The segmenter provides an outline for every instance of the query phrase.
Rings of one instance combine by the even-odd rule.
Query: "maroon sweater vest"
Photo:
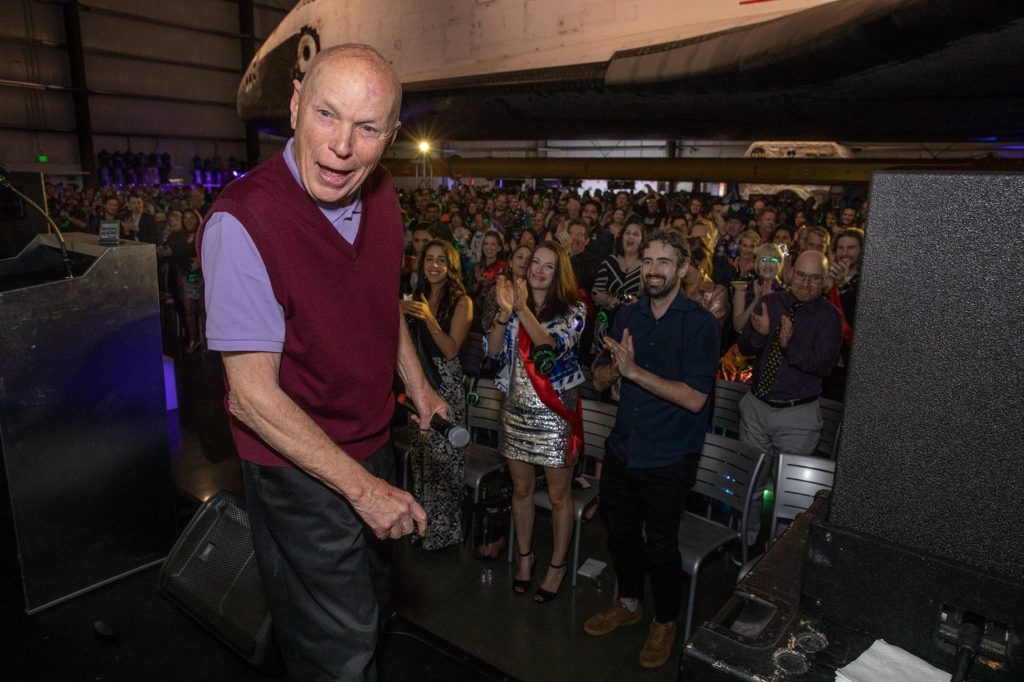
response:
[[[395,190],[388,171],[379,166],[363,183],[361,225],[354,245],[349,244],[326,218],[289,171],[281,151],[224,190],[209,212],[225,211],[236,217],[249,233],[266,266],[275,296],[285,315],[285,339],[278,381],[284,392],[354,459],[366,459],[387,442],[393,407],[392,387],[399,337],[399,284],[404,238]],[[232,416],[231,431],[241,458],[263,466],[290,466],[249,428]]]

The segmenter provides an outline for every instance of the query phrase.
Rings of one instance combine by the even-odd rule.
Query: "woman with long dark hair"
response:
[[[190,354],[201,346],[205,315],[204,306],[204,281],[197,254],[195,240],[202,218],[198,211],[190,208],[182,212],[183,229],[170,235],[166,246],[170,249],[173,266],[177,274],[178,293],[188,336],[188,340],[185,351]]]
[[[418,262],[418,283],[411,300],[401,301],[401,309],[410,321],[410,331],[424,365],[424,372],[437,392],[449,405],[449,422],[464,426],[466,421],[465,378],[458,355],[468,335],[473,312],[472,302],[461,281],[459,256],[454,247],[445,240],[432,240],[425,248]],[[465,460],[463,449],[454,447],[442,434],[432,430],[413,429],[410,439],[410,462],[414,495],[427,513],[428,529],[422,540],[424,549],[433,550],[459,544],[462,537],[461,523]]]
[[[474,288],[472,293],[476,296],[480,296],[487,285],[495,280],[505,266],[504,255],[505,245],[503,236],[497,230],[488,230],[484,235],[481,248],[481,260],[474,265]]]
[[[640,252],[644,239],[644,227],[639,219],[629,220],[616,238],[613,253],[604,260],[598,270],[591,293],[592,300],[600,307],[595,327],[594,340],[595,355],[603,351],[603,340],[614,319],[615,313],[620,305],[636,299],[641,295],[643,287],[640,269],[641,258]]]
[[[501,451],[508,461],[513,483],[513,516],[518,556],[512,590],[521,595],[529,590],[536,561],[532,548],[534,513],[535,465],[543,466],[552,508],[553,546],[550,563],[534,596],[542,604],[555,598],[566,570],[566,558],[573,526],[573,502],[571,494],[572,466],[582,444],[582,414],[576,388],[584,381],[578,359],[579,338],[585,323],[586,309],[579,297],[568,254],[558,242],[545,241],[533,252],[526,279],[515,281],[500,276],[495,290],[499,311],[485,343],[488,355],[500,363],[495,385],[506,394],[500,418]]]

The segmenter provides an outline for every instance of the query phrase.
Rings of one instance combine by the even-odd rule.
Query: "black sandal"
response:
[[[524,594],[530,589],[532,582],[532,578],[535,568],[535,560],[531,563],[530,578],[525,580],[521,580],[513,578],[512,591],[516,594]],[[521,557],[531,556],[533,553],[533,549],[526,553],[516,552]]]
[[[553,592],[548,591],[538,587],[534,597],[535,602],[543,604],[552,601],[557,595],[561,587],[561,581],[558,588]],[[549,567],[558,570],[564,571],[567,562],[563,560],[563,563],[559,565],[549,564]],[[564,574],[563,572],[562,580],[564,580]]]

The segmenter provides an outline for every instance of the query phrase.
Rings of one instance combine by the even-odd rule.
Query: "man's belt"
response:
[[[809,403],[818,400],[819,396],[815,395],[810,397],[799,399],[779,401],[760,398],[755,395],[761,401],[771,407],[776,408],[786,408],[793,407]]]

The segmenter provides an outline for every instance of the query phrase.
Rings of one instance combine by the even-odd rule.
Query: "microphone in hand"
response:
[[[470,435],[467,429],[461,426],[454,424],[437,413],[431,417],[430,424],[430,429],[444,436],[452,446],[461,448],[467,445],[470,440]],[[397,395],[397,402],[413,415],[419,413],[412,400],[404,392]]]

